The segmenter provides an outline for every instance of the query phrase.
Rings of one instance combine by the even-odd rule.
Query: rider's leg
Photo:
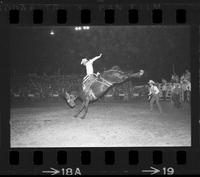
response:
[[[74,116],[74,117],[78,117],[78,116],[83,110],[85,106],[84,102],[83,101],[81,107],[78,111]]]

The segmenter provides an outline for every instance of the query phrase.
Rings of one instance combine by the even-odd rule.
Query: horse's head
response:
[[[124,72],[117,66],[115,66],[110,69],[103,72],[102,77],[109,81],[109,82],[114,83],[118,83],[122,82],[128,78],[128,75]]]
[[[144,70],[140,70],[139,72],[135,73],[128,73],[128,77],[131,78],[141,78],[139,77],[143,76],[144,72]]]
[[[134,78],[139,78],[144,74],[144,70],[141,70],[137,73],[127,72],[123,72],[118,66],[114,66],[114,68],[113,66],[110,70],[104,71],[105,72],[101,75],[110,82],[113,83],[120,83],[130,78],[136,77]]]
[[[72,108],[74,108],[76,104],[75,105],[75,101],[77,97],[77,96],[71,94],[71,95],[67,92],[65,92],[65,98],[67,102],[68,105]]]

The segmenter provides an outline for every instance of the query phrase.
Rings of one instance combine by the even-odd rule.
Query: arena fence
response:
[[[27,76],[15,76],[11,78],[11,99],[27,98],[31,99],[52,98],[58,98],[62,94],[68,91],[75,89],[82,81],[83,76],[71,75],[49,75],[51,76],[44,75],[40,76],[36,74],[31,74]],[[105,94],[104,99],[107,100],[120,99],[118,100],[128,101],[135,98],[140,97],[148,97],[148,89],[149,89],[147,84],[141,85],[133,85],[131,81],[112,88]],[[164,98],[167,100],[171,100],[172,94],[172,83],[166,83],[165,97],[164,96],[162,88],[162,83],[156,83],[160,91],[160,99],[163,100]],[[184,90],[181,84],[180,87],[180,100],[184,95]]]

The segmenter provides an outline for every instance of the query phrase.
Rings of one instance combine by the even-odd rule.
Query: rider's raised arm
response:
[[[100,55],[95,57],[92,59],[89,60],[92,62],[93,62],[98,59],[103,55],[101,53]]]

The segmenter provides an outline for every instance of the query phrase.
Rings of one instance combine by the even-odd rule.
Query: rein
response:
[[[97,77],[96,81],[105,85],[109,87],[113,85],[113,84],[102,77],[100,78],[104,81],[103,82],[99,81]]]

